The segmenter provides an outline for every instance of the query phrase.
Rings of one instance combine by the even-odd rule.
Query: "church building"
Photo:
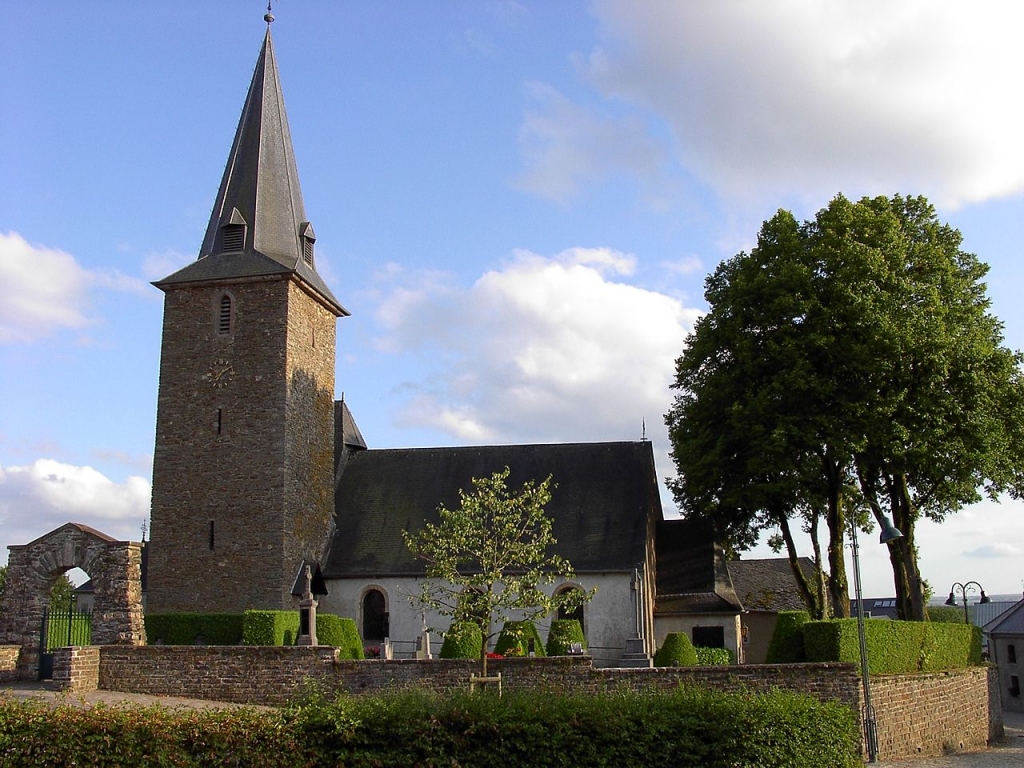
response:
[[[402,535],[436,519],[438,505],[453,506],[472,480],[510,467],[509,488],[551,476],[556,487],[546,511],[553,519],[558,552],[576,568],[576,579],[550,589],[598,589],[595,598],[578,613],[596,663],[615,664],[631,643],[651,655],[667,629],[659,628],[656,606],[663,603],[669,628],[704,626],[703,634],[741,654],[739,624],[741,608],[718,553],[703,527],[663,519],[652,447],[647,441],[404,449],[369,449],[345,402],[335,402],[335,322],[349,314],[317,272],[315,231],[305,212],[269,24],[197,260],[153,285],[165,293],[154,463],[147,611],[239,612],[248,608],[295,609],[297,577],[307,564],[313,568],[321,610],[355,619],[367,645],[390,638],[397,656],[412,656],[423,625],[446,629],[444,618],[422,615],[409,601],[424,568],[406,549]],[[659,540],[672,543],[672,553],[659,552]]]

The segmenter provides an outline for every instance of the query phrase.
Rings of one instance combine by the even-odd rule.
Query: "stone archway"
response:
[[[50,587],[58,576],[73,568],[80,568],[91,576],[95,590],[92,631],[92,643],[96,645],[120,644],[141,645],[146,643],[141,596],[141,575],[142,545],[136,542],[120,541],[81,523],[68,523],[27,544],[10,546],[3,609],[0,619],[0,641],[22,647],[18,667],[20,677],[32,677],[38,669],[39,630]]]

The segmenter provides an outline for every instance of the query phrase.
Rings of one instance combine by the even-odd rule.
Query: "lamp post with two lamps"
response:
[[[855,521],[851,521],[851,540],[854,569],[855,591],[857,606],[857,615],[861,668],[864,697],[864,713],[863,724],[868,753],[868,763],[876,763],[878,756],[877,724],[871,698],[870,688],[868,656],[865,632],[865,626],[859,557],[859,548]],[[883,515],[881,525],[880,543],[884,544],[902,538],[903,534]]]
[[[980,594],[979,604],[986,604],[990,602],[990,598],[986,595],[984,590],[978,582],[974,581],[969,581],[964,584],[957,582],[953,584],[948,598],[945,602],[945,605],[955,607],[957,603],[955,594],[956,588],[960,590],[962,597],[965,620],[966,625],[970,623],[968,608],[968,593],[973,587],[977,587]]]

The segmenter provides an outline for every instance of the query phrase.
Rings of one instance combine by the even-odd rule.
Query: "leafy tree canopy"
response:
[[[923,585],[917,565],[914,525],[922,514],[936,520],[980,498],[979,489],[991,497],[1024,491],[1024,393],[1019,354],[1004,347],[1000,322],[990,314],[983,280],[988,267],[961,249],[961,233],[940,222],[925,198],[866,198],[854,203],[839,195],[811,221],[801,223],[783,209],[763,225],[755,249],[723,262],[705,282],[709,313],[699,321],[677,363],[674,404],[666,416],[678,475],[670,485],[684,514],[710,517],[735,549],[749,548],[763,530],[777,530],[795,565],[791,523],[813,534],[822,519],[828,530],[829,597],[838,615],[849,615],[842,546],[850,519],[866,529],[887,513],[905,537],[889,545],[901,617],[924,619]],[[824,602],[806,582],[801,587],[813,613],[822,613]]]

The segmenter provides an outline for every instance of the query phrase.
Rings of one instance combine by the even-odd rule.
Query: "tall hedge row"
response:
[[[806,611],[782,611],[778,613],[773,634],[770,640],[766,656],[766,663],[772,664],[799,663],[807,660],[804,649],[804,638],[802,630],[803,625],[810,620],[810,614]]]
[[[980,665],[982,661],[981,650],[981,630],[974,625],[881,620],[865,620],[865,634],[870,674],[891,674],[941,670]],[[839,661],[860,663],[859,637],[856,618],[839,620],[806,622],[802,628],[807,662]]]
[[[167,645],[193,645],[199,643],[207,645],[238,645],[243,639],[243,614],[225,613],[182,613],[145,614],[144,623],[149,644],[161,643]]]
[[[0,766],[65,765],[114,768],[157,765],[183,768],[208,765],[305,767],[343,765],[350,768],[422,765],[491,765],[588,767],[625,765],[724,768],[740,765],[788,768],[850,768],[860,765],[856,719],[849,708],[794,694],[734,695],[683,689],[671,694],[624,692],[592,696],[524,693],[505,696],[413,693],[345,698],[333,703],[317,701],[278,710],[175,710],[158,707],[142,708],[51,706],[32,702],[0,702]]]

